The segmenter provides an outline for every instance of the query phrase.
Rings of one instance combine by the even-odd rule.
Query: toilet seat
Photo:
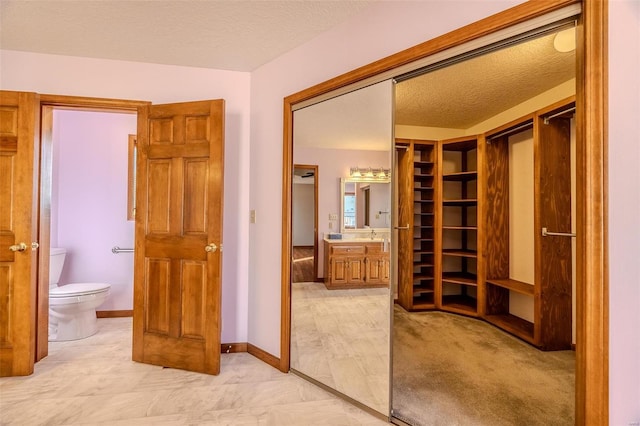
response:
[[[106,291],[110,289],[110,284],[104,283],[72,283],[74,284],[69,284],[59,287],[49,289],[49,295],[50,299],[73,297],[89,295],[92,295]]]

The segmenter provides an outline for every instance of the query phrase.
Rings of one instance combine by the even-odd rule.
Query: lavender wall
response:
[[[0,88],[7,90],[28,91],[51,94],[151,101],[155,104],[207,99],[225,99],[225,158],[224,187],[225,205],[223,234],[224,244],[222,288],[222,342],[247,342],[248,301],[249,191],[249,141],[250,73],[121,61],[96,59],[0,50]]]
[[[605,191],[608,197],[609,255],[609,311],[610,350],[609,354],[610,406],[610,425],[640,425],[640,214],[640,78],[640,2],[636,0],[610,0],[609,5],[609,60],[608,187]]]
[[[136,115],[62,110],[55,110],[53,118],[53,168],[51,214],[51,246],[67,248],[67,254],[60,284],[83,282],[105,282],[111,284],[111,292],[108,299],[98,310],[132,310],[133,294],[133,253],[114,255],[111,251],[112,246],[133,247],[134,237],[134,221],[127,221],[127,191],[128,135],[136,133]]]

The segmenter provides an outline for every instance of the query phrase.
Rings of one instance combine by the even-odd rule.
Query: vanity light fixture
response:
[[[390,178],[390,169],[381,167],[379,168],[375,168],[367,167],[363,168],[359,167],[351,167],[349,174],[350,178],[368,180],[386,180]]]

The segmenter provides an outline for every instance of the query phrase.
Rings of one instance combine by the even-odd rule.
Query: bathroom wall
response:
[[[67,248],[67,254],[60,285],[76,282],[105,282],[111,284],[111,292],[107,301],[97,310],[130,310],[133,306],[133,253],[112,254],[111,249],[114,245],[132,249],[134,241],[134,221],[127,221],[127,193],[128,135],[136,133],[136,114],[131,114],[55,110],[53,120],[53,162],[51,216],[51,246]]]
[[[313,179],[310,179],[310,182],[298,183],[293,183],[292,198],[292,242],[293,246],[313,246],[314,242],[314,231],[315,195]]]

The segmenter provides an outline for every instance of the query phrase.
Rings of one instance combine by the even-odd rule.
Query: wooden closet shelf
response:
[[[445,282],[469,286],[477,286],[477,276],[473,274],[461,272],[446,272],[442,274],[442,281]]]
[[[429,262],[414,261],[413,263],[414,267],[432,267],[434,266],[433,263]]]
[[[430,200],[414,199],[414,203],[434,203],[434,200],[430,199],[432,200]]]
[[[443,206],[472,206],[477,204],[477,199],[459,199],[455,200],[443,200]]]
[[[485,315],[485,319],[489,322],[515,335],[532,344],[535,344],[534,339],[534,324],[526,320],[511,314],[492,314],[490,315]]]
[[[415,274],[414,273],[413,278],[414,283],[422,281],[433,281],[434,279],[433,275],[425,274]]]
[[[430,186],[416,186],[415,188],[414,186],[414,191],[433,191],[434,189],[434,187]]]
[[[432,255],[433,253],[433,251],[426,251],[414,250],[413,253],[415,255]]]
[[[425,242],[431,242],[435,240],[432,238],[417,237],[413,237],[414,242],[418,241]]]
[[[432,212],[420,212],[414,211],[414,216],[432,216],[435,214]]]
[[[443,226],[442,229],[445,230],[477,230],[477,226]]]
[[[413,290],[413,294],[414,296],[424,294],[430,294],[434,293],[434,289],[432,288],[425,287],[419,286],[414,286]]]
[[[462,295],[446,295],[442,297],[442,306],[447,310],[464,314],[476,314],[477,306],[477,300],[471,297]]]
[[[421,180],[421,181],[433,179],[434,177],[434,175],[430,174],[415,174],[414,177],[415,180]]]
[[[477,171],[463,171],[465,172],[460,172],[443,174],[442,178],[445,181],[466,181],[477,180]]]
[[[462,257],[475,258],[477,257],[477,251],[472,250],[452,249],[443,249],[442,252],[443,255],[450,256]]]
[[[434,162],[428,161],[414,161],[414,167],[420,167],[433,166],[434,164]]]
[[[502,279],[487,278],[486,283],[500,287],[517,292],[523,294],[533,296],[534,294],[534,285],[526,283],[516,280],[508,278]]]

